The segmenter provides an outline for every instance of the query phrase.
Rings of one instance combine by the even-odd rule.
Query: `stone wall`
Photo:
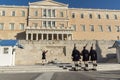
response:
[[[69,63],[73,60],[71,60],[71,56],[74,45],[75,43],[77,48],[81,53],[83,46],[85,46],[87,43],[87,49],[90,50],[91,45],[94,44],[94,48],[97,50],[98,56],[98,62],[108,62],[113,59],[115,59],[114,63],[115,61],[116,63],[116,49],[107,49],[110,47],[114,44],[115,41],[103,41],[105,40],[97,41],[93,40],[89,41],[84,40],[74,41],[28,41],[22,40],[24,41],[20,41],[18,42],[24,46],[24,49],[17,48],[16,51],[16,65],[32,65],[41,63],[41,58],[42,50],[48,50],[47,57],[47,61],[51,61],[56,59],[61,62],[65,63]]]

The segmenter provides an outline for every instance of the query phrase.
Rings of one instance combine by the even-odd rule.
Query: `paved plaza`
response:
[[[9,67],[9,66],[0,67],[0,80],[120,80],[120,64],[116,64],[110,63],[112,64],[105,63],[103,64],[98,64],[97,71],[91,71],[93,70],[87,71],[82,70],[78,71],[70,71],[71,68],[74,67],[72,64],[47,64],[43,66],[44,65],[23,66],[13,66]],[[93,66],[91,65],[90,64],[89,69]]]

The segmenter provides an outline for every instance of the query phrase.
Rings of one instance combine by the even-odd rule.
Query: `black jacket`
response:
[[[90,50],[90,54],[89,54],[91,62],[92,61],[97,60],[97,52],[94,50]]]
[[[89,51],[85,49],[82,50],[83,61],[88,61],[89,59]]]
[[[78,60],[82,57],[80,57],[80,52],[76,49],[75,48],[72,52],[73,61],[80,61]]]

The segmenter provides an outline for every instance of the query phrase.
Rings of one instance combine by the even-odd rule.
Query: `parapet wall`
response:
[[[107,49],[110,47],[114,44],[115,41],[107,41],[103,40],[99,41],[94,40],[88,41],[89,40],[70,41],[28,41],[22,40],[24,41],[20,41],[18,42],[24,46],[24,49],[17,48],[16,51],[16,65],[32,65],[41,63],[41,58],[42,50],[48,50],[48,51],[47,55],[46,53],[47,61],[51,61],[57,59],[57,61],[65,63],[71,63],[72,61],[71,57],[72,51],[74,47],[75,44],[77,48],[81,53],[83,46],[87,45],[86,49],[87,48],[89,51],[92,44],[93,44],[98,54],[98,62],[106,62],[110,60],[111,59],[116,59],[116,49]]]

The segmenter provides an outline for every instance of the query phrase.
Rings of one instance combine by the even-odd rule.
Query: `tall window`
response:
[[[98,19],[101,19],[101,15],[99,13],[98,15]]]
[[[109,15],[107,13],[106,18],[109,19]]]
[[[63,12],[60,12],[60,17],[64,17],[64,16]]]
[[[25,11],[21,11],[23,18],[25,15]]]
[[[10,23],[10,30],[14,30],[14,23]]]
[[[15,16],[15,11],[12,11],[12,12],[11,16]]]
[[[74,29],[75,31],[76,29],[76,25],[74,23],[72,26]]]
[[[86,31],[85,26],[86,25],[81,25],[82,31]]]
[[[55,21],[52,21],[52,27],[55,27]]]
[[[111,30],[111,26],[107,26],[109,32],[113,31]]]
[[[51,21],[48,21],[48,27],[51,27]]]
[[[51,17],[51,9],[48,9],[48,17]]]
[[[0,23],[0,30],[3,30],[4,26],[4,23]]]
[[[119,26],[115,26],[116,28],[116,32],[120,32],[120,27]]]
[[[92,14],[89,14],[89,18],[92,19]]]
[[[103,32],[103,28],[102,25],[98,25],[100,33],[101,32]]]
[[[46,17],[47,16],[46,12],[47,14],[46,9],[44,9],[43,12],[43,16]]]
[[[84,14],[81,14],[81,18],[84,18]]]
[[[52,17],[55,17],[55,10],[52,10]]]
[[[90,25],[90,29],[93,33],[94,31],[94,25]]]
[[[1,16],[5,16],[5,11],[2,11],[1,14]]]
[[[117,15],[114,15],[114,19],[117,20]]]
[[[72,18],[75,18],[75,13],[72,13]]]
[[[24,23],[20,23],[20,29],[23,30],[24,30],[25,23],[24,25]]]
[[[43,21],[43,27],[44,27],[48,26],[46,25],[46,21]]]
[[[36,16],[38,16],[38,11],[35,11],[34,14]]]

